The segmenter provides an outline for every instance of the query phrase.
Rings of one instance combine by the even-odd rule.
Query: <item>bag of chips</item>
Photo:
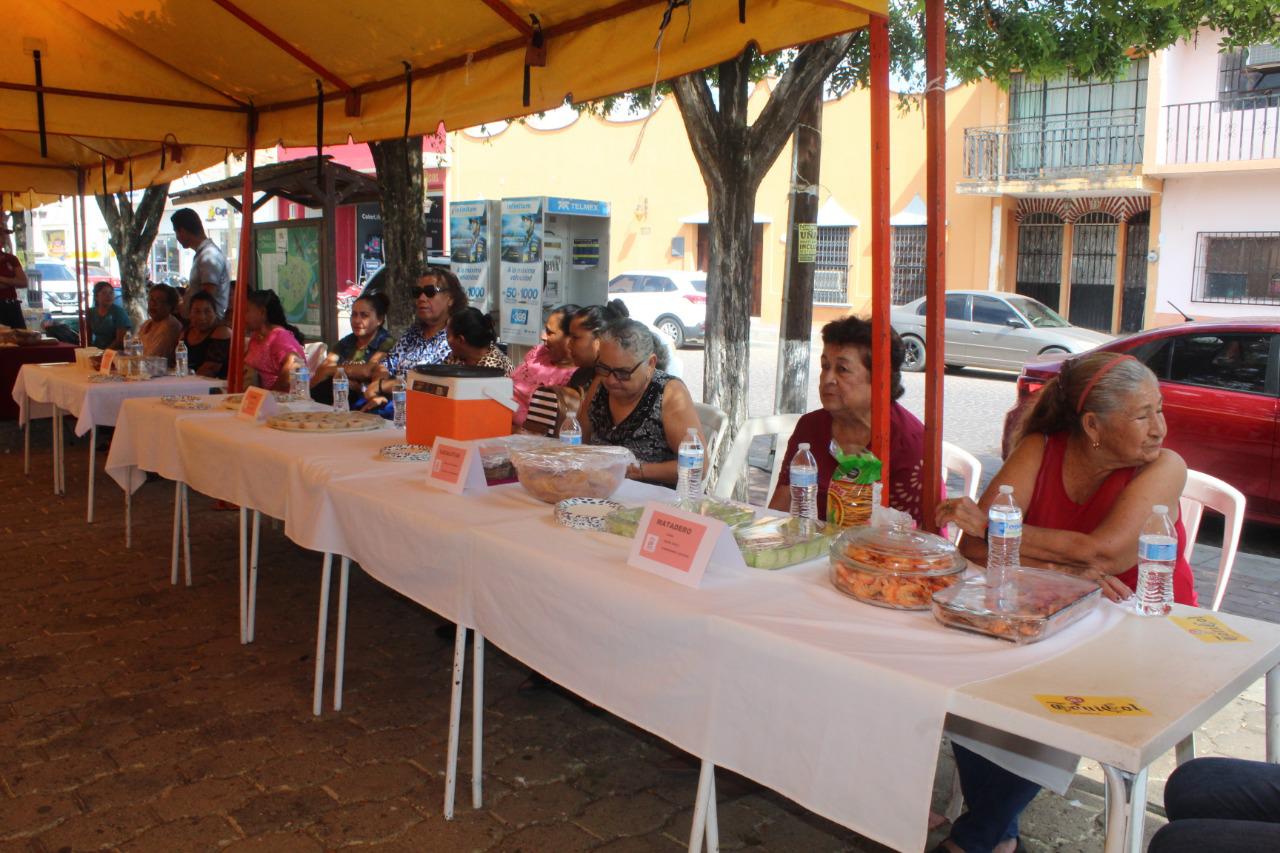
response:
[[[881,480],[882,464],[869,450],[863,449],[851,454],[845,454],[833,440],[830,449],[837,465],[828,489],[827,504],[827,521],[840,528],[869,524],[874,503],[873,486]]]

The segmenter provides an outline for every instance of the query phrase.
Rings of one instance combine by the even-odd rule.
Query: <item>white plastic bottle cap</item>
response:
[[[1165,505],[1153,505],[1153,513],[1155,514],[1166,515],[1168,512],[1168,507]]]
[[[810,450],[810,443],[801,443],[798,447],[798,451]]]
[[[1014,490],[1012,486],[1007,484],[999,486],[999,494],[1012,494]]]

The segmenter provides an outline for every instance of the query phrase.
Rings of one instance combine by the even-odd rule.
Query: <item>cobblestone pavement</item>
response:
[[[86,452],[83,440],[68,452],[68,496],[51,496],[48,424],[35,425],[31,478],[22,475],[21,441],[11,425],[0,425],[0,488],[6,557],[0,567],[5,612],[0,624],[0,853],[109,849],[125,851],[314,851],[356,848],[372,851],[678,851],[685,845],[698,768],[693,758],[556,689],[520,690],[529,671],[492,648],[486,665],[485,805],[470,808],[468,761],[462,760],[457,819],[447,823],[441,815],[452,642],[436,636],[439,619],[355,571],[352,578],[345,710],[310,714],[318,559],[264,525],[256,643],[241,647],[236,633],[236,513],[214,511],[206,498],[192,494],[194,587],[168,585],[172,488],[165,482],[147,484],[136,497],[134,550],[123,548],[121,492],[99,473],[98,522],[84,524]],[[721,771],[718,787],[722,847],[729,850],[878,851],[885,849],[743,779]],[[1022,826],[1031,851],[1100,850],[1101,774],[1086,762],[1067,799],[1046,793],[1032,805]],[[1260,757],[1262,749],[1261,689],[1257,685],[1206,726],[1200,752]],[[1152,804],[1172,763],[1168,757],[1153,770]],[[937,808],[952,773],[944,755],[939,763]],[[463,755],[469,755],[469,729],[464,722]],[[890,772],[889,768],[851,768],[850,772]],[[1161,823],[1154,804],[1149,829]]]

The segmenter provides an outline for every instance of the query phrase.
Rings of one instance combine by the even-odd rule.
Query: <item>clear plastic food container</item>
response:
[[[1000,595],[986,585],[984,577],[975,577],[934,594],[932,607],[935,617],[946,626],[980,633],[1021,644],[1033,643],[1050,637],[1082,618],[1091,611],[1102,595],[1098,583],[1058,572],[1023,567],[1006,571],[1006,583]]]
[[[930,608],[933,593],[957,583],[968,565],[954,545],[943,537],[913,529],[909,523],[899,522],[891,525],[848,528],[837,537],[830,549],[830,578],[836,589],[863,602],[893,609],[926,610]]]
[[[627,467],[636,461],[632,452],[624,447],[600,445],[565,445],[557,443],[528,449],[511,449],[511,458],[520,483],[530,494],[547,503],[554,504],[566,499],[576,497],[609,498],[618,488],[625,478]]]
[[[515,482],[518,476],[510,456],[513,450],[531,450],[541,447],[555,447],[559,445],[556,440],[528,435],[512,435],[482,439],[477,446],[487,483],[493,485]]]
[[[756,520],[740,524],[733,529],[735,539],[747,565],[762,569],[778,569],[820,558],[829,549],[829,538],[824,531],[828,528],[820,522],[786,516],[767,516]]]

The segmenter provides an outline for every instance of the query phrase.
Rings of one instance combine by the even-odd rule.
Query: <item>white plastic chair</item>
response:
[[[708,404],[695,402],[694,407],[699,419],[705,447],[705,457],[708,463],[715,459],[728,426],[728,417],[724,411],[714,406]],[[713,483],[709,482],[706,484],[708,492]]]
[[[797,414],[784,414],[751,419],[743,424],[730,448],[711,493],[715,497],[721,499],[731,499],[736,482],[746,471],[751,443],[758,435],[777,435],[777,441],[768,490],[765,497],[766,505],[776,489],[785,455],[785,448],[801,416]]]
[[[974,501],[978,500],[978,491],[982,473],[982,464],[973,454],[945,440],[942,444],[942,465],[946,474],[957,474],[963,479],[963,494]],[[951,542],[957,543],[962,535],[957,525],[949,525]]]
[[[304,356],[308,370],[313,375],[326,358],[328,353],[327,344],[323,342],[312,342],[304,345]]]
[[[1245,514],[1246,498],[1239,490],[1224,481],[1198,471],[1188,470],[1187,479],[1180,501],[1180,517],[1186,532],[1184,556],[1189,563],[1205,508],[1213,509],[1224,516],[1223,540],[1214,594],[1210,610],[1217,612],[1223,601],[1237,552]],[[1177,744],[1175,751],[1177,764],[1181,765],[1195,757],[1195,737],[1193,733]]]

